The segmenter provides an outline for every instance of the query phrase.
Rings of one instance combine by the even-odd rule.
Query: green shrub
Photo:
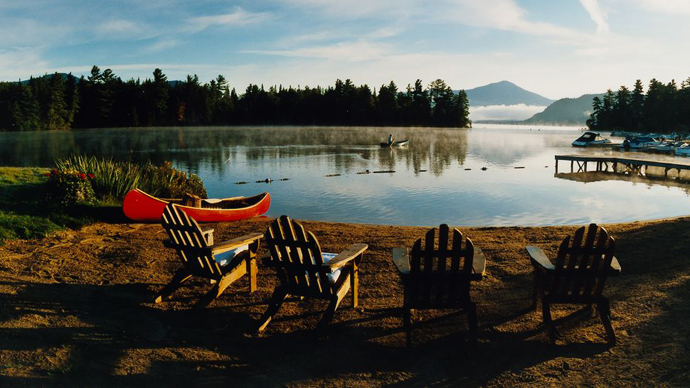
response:
[[[47,174],[49,178],[48,183],[48,189],[49,199],[52,204],[58,204],[62,206],[69,206],[77,204],[90,204],[96,201],[95,194],[91,182],[94,177],[92,173],[72,169],[62,170],[54,169]]]

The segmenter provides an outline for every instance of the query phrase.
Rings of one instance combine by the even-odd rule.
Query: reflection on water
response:
[[[445,222],[455,225],[532,225],[627,221],[680,215],[690,213],[690,203],[685,185],[657,185],[621,180],[593,180],[589,183],[554,178],[554,155],[581,153],[609,154],[619,152],[608,149],[574,149],[569,144],[580,134],[576,129],[566,128],[488,126],[469,130],[418,128],[256,127],[119,129],[42,133],[0,133],[0,165],[31,166],[50,166],[55,158],[76,154],[96,155],[144,163],[171,160],[178,168],[199,174],[205,182],[210,196],[217,197],[254,194],[263,191],[271,191],[273,202],[269,215],[289,214],[295,218],[387,224],[432,225]],[[411,139],[408,147],[391,149],[378,146],[390,133],[397,139]],[[273,183],[254,183],[267,178],[274,179]],[[662,158],[655,155],[635,155],[652,158]],[[372,173],[391,170],[395,173]]]

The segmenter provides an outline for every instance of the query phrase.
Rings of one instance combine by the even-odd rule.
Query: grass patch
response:
[[[67,208],[59,208],[46,202],[48,179],[47,174],[50,169],[40,168],[30,168],[0,167],[0,245],[11,239],[25,239],[42,238],[56,231],[68,228],[77,228],[90,223],[99,218],[99,213],[113,205],[109,203],[98,203],[92,206],[78,206]]]
[[[144,166],[126,162],[120,162],[92,157],[73,156],[66,159],[56,161],[56,169],[34,168],[0,167],[0,246],[8,239],[27,239],[42,238],[56,231],[67,228],[76,229],[96,221],[109,222],[127,222],[121,210],[122,201],[126,193],[136,186],[155,196],[179,198],[186,193],[192,193],[206,198],[206,191],[200,178],[194,174],[187,174],[173,168],[169,162],[159,166],[149,164]],[[88,184],[94,190],[88,201],[69,198],[70,190],[59,191],[70,184]],[[61,186],[70,176],[74,181]]]

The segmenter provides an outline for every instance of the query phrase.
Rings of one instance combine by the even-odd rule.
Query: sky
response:
[[[237,1],[203,0],[111,0],[107,2],[80,0],[0,0],[0,81],[11,81],[54,72],[88,74],[93,65],[112,69],[121,79],[151,78],[154,68],[161,68],[171,81],[194,73],[205,83],[222,73],[241,94],[249,83],[300,87],[333,85],[336,79],[351,79],[356,85],[367,84],[374,89],[393,80],[401,89],[420,78],[426,85],[439,77],[454,89],[468,89],[505,79],[551,99],[598,93],[625,85],[630,87],[639,77],[646,85],[652,77],[666,83],[674,78],[678,84],[690,76],[690,0],[681,0],[365,0],[257,0]]]

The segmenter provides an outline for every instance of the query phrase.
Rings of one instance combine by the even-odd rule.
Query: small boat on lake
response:
[[[171,203],[177,203],[184,212],[198,222],[221,222],[242,220],[265,214],[269,209],[271,200],[270,194],[266,192],[252,197],[237,197],[221,199],[203,199],[193,196],[183,199],[163,199],[155,197],[135,188],[126,194],[123,204],[123,211],[126,217],[134,221],[153,222],[160,222],[165,206]]]
[[[576,140],[572,142],[572,146],[582,147],[593,146],[603,146],[612,144],[610,140],[602,137],[599,133],[589,131],[586,132]]]
[[[380,146],[383,147],[398,147],[407,146],[409,143],[409,139],[404,139],[406,140],[397,141],[390,144],[386,142],[384,143],[380,143]]]

